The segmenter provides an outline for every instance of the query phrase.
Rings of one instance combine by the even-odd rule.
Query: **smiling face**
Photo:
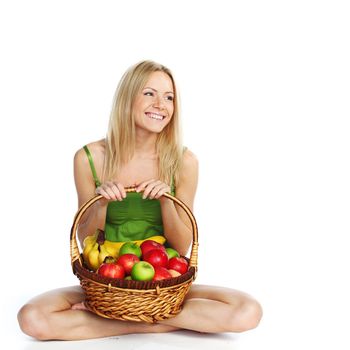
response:
[[[151,73],[145,85],[137,95],[133,105],[133,113],[135,117],[135,122],[136,130],[142,130],[154,133],[160,133],[170,121],[174,112],[174,87],[171,78],[165,73],[161,71],[158,71]]]

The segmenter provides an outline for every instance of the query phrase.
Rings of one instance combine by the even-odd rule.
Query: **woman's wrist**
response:
[[[109,201],[107,199],[103,198],[99,199],[96,203],[95,202],[97,209],[106,209],[108,205]]]
[[[174,204],[172,200],[164,196],[161,196],[159,199],[159,201],[162,207],[163,206],[167,206],[172,205]]]

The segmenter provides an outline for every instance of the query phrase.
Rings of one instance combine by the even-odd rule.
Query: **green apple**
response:
[[[138,262],[132,267],[131,274],[132,279],[138,281],[149,281],[153,279],[155,272],[153,266],[149,263],[145,261],[142,261]]]
[[[174,257],[180,257],[179,253],[174,249],[169,247],[170,248],[166,248],[166,252],[167,254],[169,259],[173,258]]]
[[[142,254],[141,248],[134,242],[130,241],[128,241],[122,245],[119,251],[119,256],[126,254],[133,254],[140,258]]]

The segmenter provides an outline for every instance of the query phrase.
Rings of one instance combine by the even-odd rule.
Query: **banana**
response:
[[[96,242],[98,234],[98,231],[95,231],[97,232],[93,235],[90,235],[85,237],[83,243],[83,255],[84,261],[88,264],[89,264],[88,259],[89,254],[91,250]]]
[[[166,242],[166,238],[164,236],[158,235],[157,236],[153,236],[147,239],[149,239],[155,241],[158,243],[163,244]],[[142,240],[140,244],[141,246],[141,243],[145,240]]]
[[[88,244],[96,242],[97,237],[97,233],[93,234],[95,235],[90,235],[85,237],[83,242],[83,246],[88,245]]]
[[[111,257],[112,255],[115,259],[118,256],[120,248],[126,242],[116,242],[105,240],[104,244],[109,252],[111,253]],[[146,240],[152,240],[158,242],[156,243],[164,244],[166,241],[165,237],[160,235],[158,236],[153,236],[143,240],[136,240],[132,241],[134,242],[139,246]]]
[[[85,237],[83,244],[83,257],[85,262],[88,267],[94,271],[96,271],[103,262],[107,256],[111,256],[114,258],[118,258],[120,247],[126,242],[117,242],[109,241],[104,239],[104,232],[101,230],[97,230],[95,234]],[[139,246],[146,240],[153,240],[160,244],[164,244],[166,240],[164,236],[156,235],[143,240],[137,240],[133,241]]]
[[[99,248],[99,244],[97,243],[95,243],[90,251],[88,255],[88,264],[91,269],[95,271],[97,270],[100,265],[99,262],[99,252],[100,254]]]
[[[106,247],[105,244],[101,244],[103,245],[99,245],[99,254],[98,258],[99,264],[100,266],[104,261],[107,256],[112,256],[111,254]]]
[[[105,248],[111,253],[109,254],[115,258],[117,258],[118,257],[119,251],[121,247],[125,242],[115,242],[106,240],[104,243]]]
[[[99,244],[104,242],[104,232],[101,230],[96,230],[95,234],[87,236],[85,238],[83,242],[83,257],[86,264],[90,269],[95,270],[99,267],[99,263],[98,261],[100,253]]]
[[[96,242],[90,242],[85,245],[84,244],[83,253],[83,257],[85,262],[88,263],[88,258],[91,251],[93,247]]]

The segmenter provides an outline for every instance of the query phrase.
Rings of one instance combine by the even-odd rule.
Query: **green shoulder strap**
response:
[[[92,156],[87,146],[86,145],[83,147],[87,155],[90,165],[90,166],[95,183],[95,186],[98,187],[102,184],[101,183],[98,178],[97,175],[93,160]]]
[[[172,176],[171,181],[170,187],[171,191],[171,194],[175,196],[176,192],[176,189],[174,176]],[[187,147],[185,146],[183,146],[183,154],[187,149]]]
[[[171,181],[170,187],[170,191],[173,196],[175,196],[176,189],[175,185],[174,176],[172,176]]]

